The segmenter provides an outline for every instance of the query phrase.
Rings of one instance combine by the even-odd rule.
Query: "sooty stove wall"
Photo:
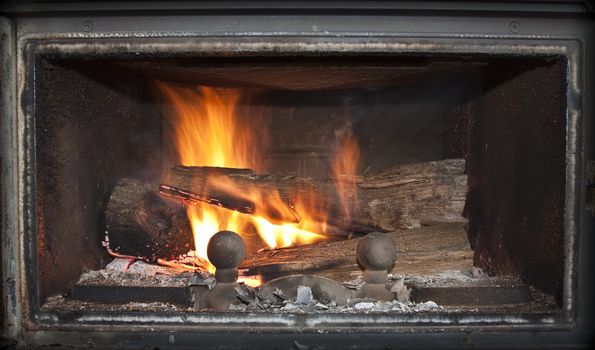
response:
[[[402,57],[237,58],[162,60],[149,57],[130,59],[65,59],[49,55],[37,60],[34,101],[24,101],[35,109],[36,229],[33,272],[38,276],[39,299],[34,301],[38,306],[47,296],[66,292],[83,270],[101,267],[109,260],[100,244],[103,234],[102,214],[111,189],[120,178],[133,175],[157,182],[169,160],[164,152],[162,101],[152,83],[154,79],[165,79],[190,86],[207,83],[213,86],[244,88],[252,98],[244,100],[242,109],[263,110],[272,140],[268,160],[270,170],[314,176],[326,173],[327,159],[335,131],[350,119],[363,151],[363,163],[359,171],[373,173],[395,164],[460,157],[466,157],[469,180],[469,192],[465,215],[470,221],[468,232],[477,264],[492,273],[520,275],[524,281],[562,299],[565,174],[565,63],[559,56],[523,57],[494,57],[480,56],[461,58],[432,56]],[[241,77],[223,73],[215,80],[209,72],[228,67],[232,73],[237,67],[256,67],[262,72],[258,84],[242,81]],[[319,71],[339,71],[331,84]],[[370,67],[380,75],[370,80]],[[295,76],[307,77],[301,85],[296,82]]]

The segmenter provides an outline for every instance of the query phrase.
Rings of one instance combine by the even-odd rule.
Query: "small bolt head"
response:
[[[92,21],[88,20],[87,20],[82,23],[82,28],[84,32],[89,32],[93,30],[94,25]]]
[[[520,30],[520,24],[518,22],[514,21],[513,21],[509,23],[509,30],[513,33],[518,33]]]
[[[385,233],[371,232],[361,239],[357,246],[357,261],[365,268],[371,270],[384,270],[386,271],[393,266],[396,260],[396,247],[391,237]]]
[[[246,252],[246,246],[244,241],[237,233],[230,231],[220,231],[211,238],[207,246],[207,255],[211,263],[218,269],[223,269],[236,268],[244,260]]]

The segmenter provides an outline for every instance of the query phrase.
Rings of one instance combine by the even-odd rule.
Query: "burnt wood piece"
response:
[[[172,259],[193,249],[193,237],[189,221],[184,206],[174,201],[163,198],[156,192],[150,184],[135,179],[125,178],[116,185],[111,194],[106,211],[106,231],[110,249],[118,254],[134,256],[150,261],[154,261],[158,258]]]
[[[464,173],[465,163],[463,159],[452,159],[439,161],[397,166],[376,175],[318,181],[308,178],[292,176],[268,175],[257,175],[252,170],[205,167],[195,167],[175,166],[168,171],[160,187],[160,193],[189,202],[204,202],[249,214],[257,213],[268,218],[271,222],[299,222],[299,216],[293,209],[298,197],[307,198],[313,194],[317,194],[316,203],[319,212],[328,214],[326,219],[330,225],[360,233],[367,233],[376,231],[387,232],[402,228],[420,227],[421,223],[444,222],[465,222],[461,215],[464,205],[468,179]],[[343,186],[349,189],[343,196],[338,196],[337,185],[338,181],[350,183],[354,186]],[[265,203],[273,199],[280,199],[286,206],[278,210],[271,210],[272,206]],[[244,195],[255,190],[263,194],[261,203],[257,203],[252,199]],[[340,197],[347,199],[346,206],[350,211],[348,216],[341,204]]]
[[[269,281],[258,288],[258,296],[264,298],[273,303],[279,301],[278,293],[279,289],[285,297],[295,300],[298,298],[298,286],[305,286],[310,288],[313,298],[318,301],[327,304],[332,301],[339,305],[343,305],[347,304],[349,300],[355,298],[355,292],[334,280],[319,276],[307,275],[292,275]]]
[[[469,246],[464,225],[460,223],[445,223],[413,229],[403,230],[387,233],[393,240],[397,249],[397,259],[395,265],[389,273],[400,275],[424,276],[432,275],[451,270],[468,271],[472,270],[473,252]],[[261,275],[265,281],[292,274],[314,274],[341,281],[350,281],[363,273],[356,260],[356,248],[360,238],[353,239],[331,242],[326,242],[309,245],[259,251],[247,257],[240,266],[244,275]]]

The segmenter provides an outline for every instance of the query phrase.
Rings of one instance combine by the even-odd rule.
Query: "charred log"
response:
[[[190,202],[204,202],[249,214],[255,214],[260,210],[259,214],[274,222],[299,222],[299,215],[293,210],[298,197],[317,194],[317,204],[322,215],[327,215],[328,224],[355,232],[364,233],[375,231],[393,231],[399,228],[408,228],[419,227],[421,223],[444,222],[464,222],[462,214],[467,188],[467,178],[464,172],[464,160],[460,159],[446,160],[398,166],[376,175],[345,179],[330,179],[326,181],[315,181],[311,179],[293,176],[259,175],[248,169],[228,169],[224,168],[175,166],[168,171],[160,187],[161,194]],[[343,195],[347,202],[348,214],[344,210],[337,189],[337,181],[350,182],[356,184],[350,192]],[[272,198],[279,198],[285,205],[281,208],[265,203]],[[261,203],[246,194],[256,191],[260,193]]]
[[[126,178],[120,181],[115,187],[110,197],[106,211],[106,230],[109,241],[109,248],[119,254],[139,257],[147,260],[154,261],[158,258],[174,258],[193,249],[193,241],[191,227],[184,207],[180,204],[162,197],[147,183],[138,180]]]
[[[203,202],[251,215],[258,214],[265,217],[274,223],[299,223],[299,217],[289,205],[284,205],[280,209],[279,205],[266,205],[273,200],[270,195],[278,192],[287,197],[289,188],[299,190],[297,181],[286,181],[282,178],[274,176],[257,176],[252,169],[241,169],[210,167],[196,167],[176,166],[169,170],[160,187],[161,194],[179,199],[189,203]],[[256,190],[265,195],[256,200],[249,195]]]

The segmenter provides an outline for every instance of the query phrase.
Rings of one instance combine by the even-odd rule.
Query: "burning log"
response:
[[[120,181],[115,187],[110,197],[105,214],[106,224],[106,233],[110,250],[119,254],[138,257],[146,260],[155,261],[159,258],[174,258],[193,249],[193,237],[185,208],[177,202],[164,199],[147,183],[134,179],[127,178]]]
[[[345,234],[349,232],[366,233],[374,231],[393,231],[399,228],[410,228],[434,222],[465,222],[461,215],[466,193],[466,179],[463,160],[445,160],[441,161],[398,166],[376,175],[344,179],[331,179],[320,181],[292,176],[266,175],[256,175],[251,169],[235,169],[200,167],[175,167],[169,170],[160,187],[161,194],[190,202],[204,202],[250,214],[255,214],[265,217],[273,223],[283,221],[291,223],[301,219],[294,209],[296,197],[316,193],[316,205],[321,221],[328,221],[326,234],[330,235]],[[116,253],[155,261],[159,258],[172,259],[193,249],[192,231],[184,206],[176,201],[170,201],[156,193],[149,184],[133,179],[124,179],[113,189],[106,211],[106,224],[110,250]],[[349,182],[357,184],[357,193],[347,193],[343,196],[349,201],[350,217],[346,216],[337,193],[337,181]],[[278,199],[275,206],[266,204],[272,199]],[[257,190],[261,196],[248,195]]]
[[[300,222],[300,216],[294,209],[299,198],[306,198],[316,195],[316,205],[320,210],[308,213],[312,216],[319,215],[318,221],[327,221],[330,225],[356,232],[366,233],[383,229],[376,226],[368,224],[365,219],[355,218],[348,219],[341,213],[338,205],[340,201],[332,182],[316,182],[308,178],[292,176],[270,175],[258,175],[249,169],[236,169],[224,168],[175,166],[168,171],[160,187],[161,194],[179,199],[189,203],[203,202],[248,214],[262,216],[274,224],[289,223],[296,223]]]
[[[397,166],[376,175],[318,181],[302,177],[270,175],[258,175],[249,169],[232,169],[224,168],[175,166],[168,171],[160,187],[161,194],[192,203],[201,202],[208,203],[244,213],[261,215],[272,222],[296,223],[301,219],[294,209],[296,200],[301,195],[316,194],[317,204],[320,208],[320,221],[326,219],[329,224],[355,232],[364,233],[375,231],[393,231],[399,228],[408,228],[419,227],[421,223],[444,222],[465,222],[461,215],[467,190],[467,178],[464,172],[464,159],[447,160]],[[357,190],[339,196],[337,182],[355,182]],[[284,204],[280,210],[279,205],[266,205],[271,198],[279,198]],[[346,198],[349,214],[347,215],[341,203],[341,198]],[[251,197],[250,193],[258,193]]]
[[[277,189],[281,193],[287,195],[288,188],[299,190],[297,181],[286,182],[283,178],[279,178],[272,176],[257,176],[252,169],[243,169],[208,167],[195,167],[175,166],[168,172],[160,187],[161,194],[179,199],[188,202],[204,202],[251,215],[259,214],[274,223],[299,223],[299,218],[293,209],[289,206],[284,206],[280,209],[278,205],[266,205],[271,198],[267,196],[259,198],[260,204],[249,194],[257,190],[262,194],[273,194]],[[257,213],[257,207],[262,211]]]

